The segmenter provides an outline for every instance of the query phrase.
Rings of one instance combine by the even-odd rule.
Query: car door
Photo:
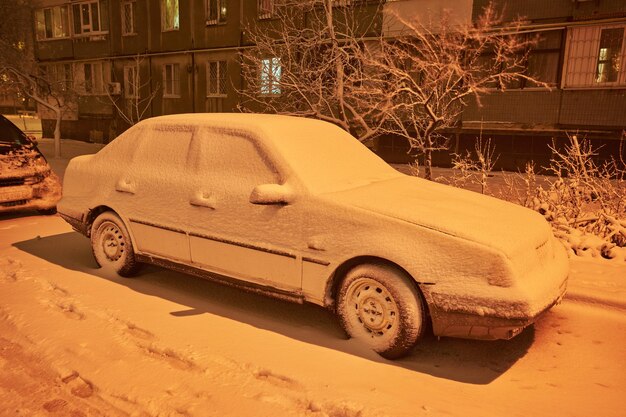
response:
[[[130,228],[134,238],[137,252],[179,262],[190,262],[188,237],[186,231],[188,226],[183,215],[187,200],[186,191],[189,187],[189,146],[194,132],[193,127],[160,125],[147,127],[142,133],[142,137],[131,163],[115,183],[116,192],[124,202],[124,213],[130,221]]]
[[[279,184],[282,178],[251,137],[245,135],[217,133],[207,128],[198,134],[193,153],[197,158],[194,164],[195,176],[188,207],[189,217],[196,219],[190,229],[190,247],[192,263],[201,268],[249,282],[291,292],[299,292],[301,287],[301,269],[302,225],[300,207],[296,204],[283,205],[279,204],[267,205],[252,204],[249,199],[253,189],[260,184]]]

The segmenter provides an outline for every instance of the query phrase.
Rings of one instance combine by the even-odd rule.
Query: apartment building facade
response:
[[[537,37],[538,43],[530,53],[526,70],[528,74],[549,85],[549,89],[522,80],[505,86],[496,86],[477,103],[472,101],[463,112],[458,127],[449,132],[451,152],[462,153],[473,148],[477,138],[491,139],[499,156],[497,168],[521,169],[531,160],[540,166],[546,166],[552,154],[550,147],[554,142],[558,148],[566,142],[568,133],[592,140],[598,151],[598,161],[620,156],[626,160],[626,67],[626,0],[496,0],[495,4],[503,11],[505,20],[522,19],[521,36]],[[463,22],[477,18],[490,0],[478,0],[457,4],[432,0],[406,0],[387,4],[403,16],[424,14],[424,8],[435,14],[450,5],[456,11],[455,20]],[[379,152],[388,160],[405,161],[406,143],[398,138],[380,142]],[[446,165],[450,163],[450,152],[439,152],[434,156],[435,164]]]
[[[250,45],[245,30],[251,22],[271,21],[276,1],[270,0],[40,0],[35,13],[35,53],[43,71],[50,77],[65,80],[78,91],[75,107],[67,110],[62,126],[63,137],[108,142],[128,126],[118,116],[118,111],[143,112],[143,117],[174,113],[235,111],[238,103],[237,89],[243,83],[239,62],[239,52]],[[539,36],[540,41],[528,59],[528,72],[549,85],[550,89],[522,82],[494,89],[478,103],[470,103],[463,113],[457,129],[450,131],[452,152],[471,148],[477,136],[490,137],[497,147],[500,167],[519,168],[530,158],[542,164],[550,157],[549,145],[553,139],[561,142],[568,132],[576,132],[602,145],[601,156],[617,155],[626,122],[626,1],[619,0],[498,0],[508,20],[524,16],[524,36]],[[338,7],[360,7],[371,2],[369,18],[375,13],[382,13],[381,21],[393,13],[425,18],[449,8],[460,22],[469,22],[478,16],[488,0],[389,0],[381,7],[375,2],[342,0],[336,2]],[[389,161],[407,160],[406,144],[395,138],[381,138],[377,143],[377,151]],[[436,162],[445,165],[451,160],[448,151],[436,155]],[[268,74],[280,74],[278,63],[268,60]],[[379,29],[391,37],[397,26],[382,24]],[[51,130],[51,118],[43,111],[44,131]],[[267,87],[271,89],[275,77],[269,76]]]

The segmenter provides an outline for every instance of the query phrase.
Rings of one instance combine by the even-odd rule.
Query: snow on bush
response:
[[[539,212],[550,222],[555,234],[574,255],[596,257],[626,261],[626,164],[622,157],[623,150],[620,146],[620,157],[600,165],[593,158],[598,155],[588,139],[579,140],[578,135],[568,135],[568,143],[560,149],[554,144],[550,147],[553,154],[549,167],[543,167],[551,176],[537,176],[533,163],[528,163],[523,174],[503,176],[505,185],[497,192],[486,186],[491,177],[493,150],[490,146],[477,145],[474,155],[470,153],[456,157],[454,167],[458,172],[443,181],[456,186],[480,185],[482,192],[523,205]]]

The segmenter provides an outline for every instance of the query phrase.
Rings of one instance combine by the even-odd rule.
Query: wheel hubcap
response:
[[[103,252],[106,257],[109,261],[116,261],[120,259],[124,252],[124,245],[125,247],[124,237],[117,226],[108,222],[101,226],[102,233],[101,234],[101,241]]]
[[[372,337],[381,336],[392,330],[397,321],[397,306],[391,295],[384,286],[375,281],[368,278],[364,278],[356,281],[352,284],[349,296],[358,320],[369,333],[371,333]]]

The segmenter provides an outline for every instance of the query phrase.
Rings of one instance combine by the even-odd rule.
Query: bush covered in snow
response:
[[[596,150],[588,139],[579,139],[577,135],[568,135],[568,143],[560,149],[554,142],[551,148],[553,155],[549,166],[544,168],[551,176],[536,175],[534,163],[527,164],[525,172],[515,175],[501,175],[504,183],[501,187],[487,187],[493,177],[491,173],[494,151],[490,144],[477,146],[474,152],[454,156],[454,174],[443,181],[453,185],[464,187],[479,185],[482,192],[517,203],[540,212],[551,223],[556,235],[572,253],[581,256],[601,257],[626,261],[626,164],[622,157],[622,148],[618,158],[602,164],[595,162]]]

